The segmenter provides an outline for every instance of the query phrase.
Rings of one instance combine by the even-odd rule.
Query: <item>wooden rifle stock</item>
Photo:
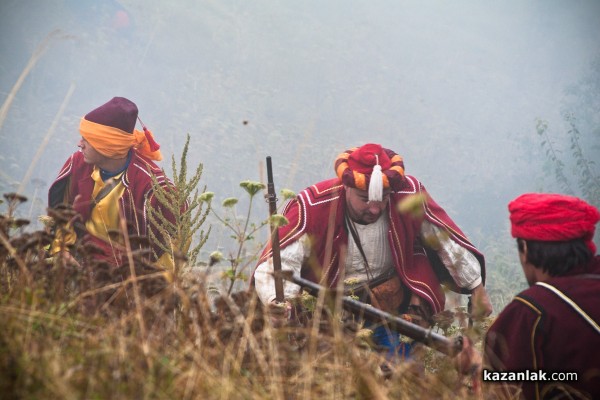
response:
[[[462,337],[458,337],[453,340],[398,317],[369,305],[356,300],[348,296],[342,297],[342,306],[347,310],[365,319],[375,323],[385,322],[391,328],[404,335],[416,341],[420,342],[445,354],[450,356],[454,356],[460,352],[462,348]],[[319,292],[323,290],[331,294],[335,294],[334,290],[327,289],[320,285],[308,280],[289,273],[283,273],[281,277],[302,287],[310,294],[314,296],[318,296]]]
[[[279,229],[271,220],[270,224],[271,234],[271,241],[272,257],[274,272],[276,302],[284,302],[283,282],[281,274],[281,264],[279,240]],[[268,193],[266,197],[269,204],[269,213],[271,217],[277,213],[277,201],[274,184],[272,168],[271,157],[267,156],[266,158],[268,181],[267,189]]]

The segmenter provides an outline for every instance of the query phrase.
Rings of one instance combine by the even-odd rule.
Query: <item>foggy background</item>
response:
[[[188,132],[191,137],[188,166],[204,165],[203,183],[216,194],[215,208],[224,197],[243,197],[240,180],[261,180],[260,166],[268,154],[273,158],[276,188],[298,191],[314,182],[333,177],[333,160],[343,150],[369,142],[379,143],[404,156],[407,173],[418,177],[475,244],[487,254],[490,291],[494,289],[494,278],[513,283],[515,291],[524,285],[508,223],[507,202],[527,191],[566,191],[557,180],[536,128],[542,120],[554,147],[564,159],[566,178],[577,195],[577,164],[568,158],[571,151],[565,112],[575,112],[585,158],[599,161],[600,149],[600,0],[424,1],[356,1],[352,0],[288,1],[167,1],[1,0],[0,5],[0,90],[5,114],[0,116],[0,190],[4,193],[21,188],[31,201],[21,210],[32,219],[45,212],[47,188],[79,140],[78,126],[80,117],[115,96],[127,97],[137,104],[140,118],[153,132],[165,158],[161,164],[170,176],[172,154],[178,161]],[[255,218],[267,217],[268,206],[260,200]],[[215,225],[212,239],[221,242],[223,233]],[[37,48],[39,57],[26,69]],[[14,87],[23,73],[21,87]]]

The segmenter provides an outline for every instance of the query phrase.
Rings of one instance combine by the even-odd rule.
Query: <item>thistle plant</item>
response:
[[[173,187],[163,186],[158,183],[156,177],[152,177],[154,185],[154,194],[162,205],[175,217],[175,223],[170,222],[163,214],[161,210],[150,209],[148,221],[159,229],[158,235],[150,229],[149,236],[150,240],[155,243],[165,252],[170,253],[174,260],[182,259],[182,255],[187,257],[187,265],[194,266],[201,248],[206,242],[210,233],[210,226],[206,231],[201,229],[210,211],[210,207],[213,194],[206,191],[206,186],[203,187],[201,194],[198,188],[203,169],[203,164],[198,165],[194,174],[188,181],[187,156],[190,138],[188,133],[182,153],[178,170],[174,155],[172,159]],[[159,240],[159,237],[172,239],[169,243]],[[189,249],[196,234],[198,237],[195,245]],[[181,264],[176,261],[175,267]]]
[[[213,252],[210,256],[209,266],[215,265],[220,261],[226,259],[230,266],[223,272],[222,277],[228,284],[227,294],[231,293],[236,282],[240,280],[244,282],[247,278],[243,271],[255,260],[257,255],[245,256],[245,251],[247,244],[255,239],[255,234],[270,221],[264,220],[258,223],[251,222],[251,216],[253,205],[253,200],[258,193],[266,188],[264,184],[254,181],[246,180],[239,183],[249,197],[248,207],[244,218],[239,218],[236,207],[238,199],[234,197],[229,197],[223,200],[221,205],[223,210],[222,214],[217,212],[211,207],[211,212],[220,223],[232,233],[231,238],[235,240],[235,248],[229,253],[228,257],[224,257],[221,252]]]

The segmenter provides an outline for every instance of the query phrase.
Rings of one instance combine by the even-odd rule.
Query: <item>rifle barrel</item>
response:
[[[363,318],[372,322],[385,322],[393,329],[402,334],[450,356],[456,355],[462,348],[462,336],[453,340],[427,329],[369,305],[356,300],[348,296],[343,296],[342,301],[343,307],[349,311],[362,316]],[[281,274],[282,278],[292,282],[306,289],[312,296],[317,296],[321,290],[325,290],[331,293],[335,293],[335,291],[327,289],[313,282],[295,275],[289,274]]]
[[[271,231],[271,243],[273,267],[274,271],[275,290],[276,302],[284,302],[283,281],[281,275],[281,264],[279,240],[279,232],[278,227],[273,225],[272,221],[270,225]],[[269,211],[270,217],[277,213],[277,201],[274,184],[271,157],[266,156],[268,182],[267,189],[268,193]]]

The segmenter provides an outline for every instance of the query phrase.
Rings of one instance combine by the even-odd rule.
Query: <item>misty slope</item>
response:
[[[557,126],[561,121],[560,108],[567,87],[589,72],[589,64],[598,52],[600,29],[596,23],[600,6],[594,0],[570,3],[539,1],[494,3],[437,1],[415,2],[383,1],[371,4],[355,1],[254,1],[109,1],[103,2],[64,0],[43,2],[11,0],[0,4],[0,91],[7,96],[37,45],[55,28],[70,36],[52,42],[25,80],[0,131],[4,144],[0,159],[0,188],[6,192],[22,179],[72,83],[76,87],[55,132],[32,174],[49,184],[68,155],[76,149],[78,120],[82,115],[116,95],[129,97],[139,105],[141,119],[152,129],[166,156],[163,166],[170,170],[170,154],[179,155],[187,133],[192,136],[189,164],[205,163],[204,181],[219,199],[239,194],[238,182],[247,179],[261,180],[259,165],[268,154],[273,157],[277,187],[298,190],[316,181],[333,176],[333,159],[344,149],[367,142],[379,142],[404,156],[407,172],[420,178],[434,197],[481,248],[494,240],[508,236],[506,202],[523,192],[552,187],[543,169],[545,160],[535,132],[535,118],[542,118]],[[31,184],[26,191],[37,199],[33,214],[44,212],[44,187],[36,192]],[[266,205],[256,210],[258,216],[266,215]],[[116,17],[127,15],[127,24]]]

